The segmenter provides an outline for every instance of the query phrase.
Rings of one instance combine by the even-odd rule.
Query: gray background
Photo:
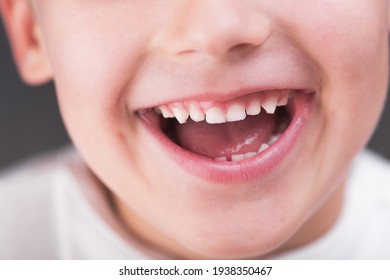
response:
[[[3,27],[0,23],[0,168],[22,160],[27,157],[40,153],[47,150],[51,150],[70,142],[68,138],[59,115],[53,84],[37,87],[28,87],[23,84],[17,74],[4,33]],[[390,101],[388,100],[386,105],[386,109],[376,132],[368,146],[374,150],[380,153],[390,159]]]

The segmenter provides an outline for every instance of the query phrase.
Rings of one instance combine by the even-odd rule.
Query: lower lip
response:
[[[195,176],[213,183],[230,184],[243,183],[253,181],[268,175],[274,171],[288,156],[293,150],[311,114],[314,93],[308,94],[305,93],[296,95],[294,108],[295,112],[290,125],[280,138],[266,150],[260,153],[256,156],[242,161],[234,162],[229,161],[225,162],[212,159],[187,151],[174,143],[154,124],[146,118],[139,117],[149,131],[158,141],[161,145],[163,149],[167,151],[169,156],[182,168],[191,174]]]

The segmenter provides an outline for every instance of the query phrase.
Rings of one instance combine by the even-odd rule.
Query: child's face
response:
[[[34,0],[33,6],[52,71],[64,120],[75,144],[94,173],[115,194],[118,210],[129,228],[151,244],[179,256],[230,258],[251,257],[294,247],[316,238],[329,228],[337,216],[348,167],[352,159],[366,143],[378,120],[385,99],[388,73],[387,0],[321,0],[317,1],[201,0],[126,1],[122,0]],[[182,106],[190,108],[193,119],[201,120],[205,111],[209,122],[245,118],[244,109],[256,115],[256,102],[268,103],[274,97],[282,106],[284,93],[292,96],[287,107],[280,107],[275,114],[262,113],[238,122],[214,125],[189,121],[184,126],[172,120],[167,121],[148,109],[165,105],[168,110]],[[283,135],[264,152],[253,154],[276,133]],[[179,112],[179,118],[186,118],[187,109]],[[164,136],[160,124],[173,141]],[[243,160],[238,154],[252,156]],[[227,161],[214,159],[226,156]]]

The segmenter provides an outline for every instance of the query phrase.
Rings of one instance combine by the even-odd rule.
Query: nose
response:
[[[230,0],[188,0],[178,8],[173,17],[159,29],[154,38],[153,45],[156,48],[173,55],[182,55],[199,54],[208,55],[213,57],[219,59],[236,50],[260,46],[266,41],[270,33],[270,22],[259,10],[247,4],[254,1]]]

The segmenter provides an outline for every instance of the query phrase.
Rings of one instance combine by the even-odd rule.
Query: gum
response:
[[[228,100],[208,101],[193,101],[195,100],[176,102],[172,103],[163,105],[158,107],[165,109],[168,114],[167,117],[174,117],[173,109],[176,108],[189,111],[190,108],[199,110],[204,113],[211,108],[216,108],[220,109],[223,113],[227,113],[230,106],[237,105],[246,108],[252,103],[257,101],[261,104],[266,103],[269,99],[277,97],[277,102],[279,103],[291,96],[291,90],[279,90],[277,91],[258,92],[232,99]],[[280,105],[286,105],[285,103]]]

